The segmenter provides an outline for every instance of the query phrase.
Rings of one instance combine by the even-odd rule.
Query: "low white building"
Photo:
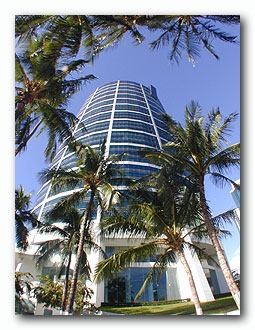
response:
[[[98,307],[103,303],[116,304],[125,304],[133,301],[154,261],[152,260],[134,263],[131,267],[127,268],[111,280],[98,283],[88,283],[88,286],[95,292],[90,301]],[[183,299],[190,299],[192,302],[192,296],[186,273],[180,261],[175,264],[170,264],[162,275],[158,284],[156,279],[148,283],[145,291],[140,300],[141,301],[153,301]],[[196,255],[192,255],[190,251],[186,249],[185,254],[192,272],[200,301],[205,302],[214,300],[214,295],[230,292],[221,270],[213,264],[205,260],[201,262]],[[15,258],[16,269],[21,272],[30,272],[34,277],[33,282],[34,286],[39,284],[39,277],[41,274],[50,276],[50,278],[57,280],[57,264],[53,261],[40,268],[36,268],[36,262],[38,257],[35,253],[38,243],[45,239],[47,235],[37,235],[34,230],[31,234],[31,242],[30,247],[26,253],[16,251]],[[98,239],[101,247],[105,250],[108,256],[122,249],[139,244],[142,240],[137,238],[133,239],[119,238],[101,238],[99,234]],[[36,300],[32,300],[35,304],[35,315],[59,315],[61,311],[50,308],[45,308],[40,304],[36,304]],[[204,240],[197,243],[199,247],[205,249],[208,254],[217,260],[214,250],[209,241]],[[92,270],[96,267],[97,263],[101,260],[99,254],[91,251],[87,251],[90,266]],[[71,268],[74,266],[74,259]]]

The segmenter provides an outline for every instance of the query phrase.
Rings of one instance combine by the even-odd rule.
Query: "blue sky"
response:
[[[83,70],[83,74],[93,74],[99,78],[85,85],[81,91],[74,96],[67,109],[76,115],[88,96],[98,87],[106,83],[118,80],[130,80],[142,83],[147,86],[151,84],[156,87],[158,96],[166,112],[176,120],[183,122],[185,106],[192,100],[198,101],[205,114],[210,110],[219,106],[220,110],[225,117],[232,112],[240,112],[240,46],[216,41],[213,46],[220,57],[218,61],[207,52],[203,50],[194,67],[189,63],[185,53],[179,64],[169,63],[167,47],[156,51],[149,51],[148,42],[135,47],[129,37],[124,39],[117,48],[107,50],[97,58],[92,66],[88,66]],[[26,152],[16,158],[15,165],[15,187],[22,183],[27,193],[33,191],[33,202],[40,185],[37,178],[37,173],[48,166],[44,161],[43,152],[46,145],[45,135],[30,142]],[[231,186],[227,186],[223,189],[217,188],[207,181],[206,186],[206,195],[211,209],[214,215],[236,207],[230,195]],[[232,232],[232,237],[224,240],[223,242],[229,261],[238,258],[240,245],[240,236],[234,225],[225,227]],[[233,130],[229,138],[230,144],[240,142],[240,116],[233,126]],[[241,176],[239,170],[234,170],[228,176],[235,181]],[[239,35],[239,26],[234,26],[228,29],[235,35]]]

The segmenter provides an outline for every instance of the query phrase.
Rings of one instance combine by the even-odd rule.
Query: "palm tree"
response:
[[[16,241],[17,247],[25,251],[27,249],[28,245],[29,227],[34,227],[37,225],[37,221],[35,216],[33,214],[29,208],[30,206],[30,200],[32,193],[28,194],[25,194],[24,189],[22,185],[21,184],[19,189],[15,189],[15,223]]]
[[[201,46],[211,53],[217,60],[219,57],[213,49],[212,43],[216,38],[225,42],[236,43],[236,36],[233,36],[221,30],[218,26],[236,24],[240,24],[240,17],[235,15],[93,15],[89,16],[85,15],[46,15],[30,16],[18,15],[16,18],[16,37],[22,41],[33,36],[37,36],[43,27],[46,30],[45,35],[49,40],[53,40],[60,44],[65,55],[77,55],[81,45],[85,51],[85,55],[93,57],[110,46],[116,46],[124,37],[128,32],[136,45],[141,43],[145,40],[145,36],[138,30],[147,30],[152,33],[160,33],[159,37],[150,43],[151,50],[157,49],[162,46],[170,46],[171,50],[169,56],[170,61],[175,60],[177,63],[181,57],[182,52],[186,52],[190,61],[194,64],[195,59],[199,56]]]
[[[70,267],[72,258],[72,254],[75,253],[75,248],[77,249],[79,230],[79,224],[80,216],[77,210],[73,209],[73,210],[65,214],[66,216],[62,215],[62,219],[61,220],[65,222],[61,225],[57,224],[59,223],[53,224],[50,222],[44,222],[40,225],[39,232],[42,233],[49,233],[53,235],[57,235],[57,238],[44,241],[38,248],[37,252],[40,256],[37,261],[37,266],[40,266],[48,261],[55,255],[61,256],[61,265],[59,275],[61,275],[63,270],[65,271],[65,279],[61,306],[61,310],[65,312],[66,306],[67,292],[68,288],[68,284],[70,273]],[[61,219],[57,219],[58,221]]]
[[[114,190],[110,182],[116,178],[118,171],[116,163],[120,161],[123,155],[111,155],[105,158],[105,145],[106,141],[100,144],[98,153],[88,145],[81,146],[77,147],[77,152],[78,160],[76,165],[76,169],[66,170],[62,169],[46,171],[42,172],[41,176],[44,181],[52,180],[52,187],[53,191],[61,191],[62,188],[70,190],[81,187],[56,205],[54,209],[64,214],[64,212],[72,207],[78,207],[85,201],[86,205],[81,217],[79,230],[80,232],[79,240],[70,291],[67,308],[68,313],[72,312],[81,259],[85,238],[89,233],[91,229],[91,223],[94,217],[98,204],[104,210],[108,210],[112,203],[118,202],[118,192]]]
[[[134,40],[135,44],[139,44],[146,39],[137,28],[140,27],[147,28],[149,32],[156,33],[160,32],[160,36],[149,44],[152,50],[160,48],[162,46],[170,46],[171,50],[169,56],[170,61],[174,60],[178,63],[183,52],[187,53],[190,62],[195,63],[195,59],[199,56],[201,45],[217,59],[220,58],[213,49],[212,44],[213,40],[218,39],[227,42],[236,43],[236,36],[233,36],[219,29],[218,24],[239,24],[240,20],[240,16],[228,15],[109,15],[105,16],[101,15],[92,17],[96,20],[95,27],[102,29],[103,41],[98,45],[97,52],[117,43],[123,38],[125,33],[129,32]]]
[[[15,312],[23,314],[28,307],[28,300],[23,298],[22,296],[25,292],[29,298],[30,293],[32,290],[32,286],[31,282],[33,278],[32,274],[28,272],[21,272],[15,271]]]
[[[236,114],[231,114],[223,120],[219,109],[211,111],[208,115],[208,119],[204,124],[204,119],[201,115],[201,109],[198,104],[192,101],[190,107],[186,107],[186,116],[185,114],[186,129],[180,123],[176,123],[170,116],[166,115],[165,118],[170,130],[172,131],[172,140],[164,145],[165,151],[155,151],[151,152],[143,151],[143,154],[149,159],[157,159],[159,163],[171,165],[174,164],[181,164],[189,177],[195,178],[199,191],[202,210],[204,219],[208,232],[209,236],[216,251],[218,259],[230,291],[234,298],[239,309],[240,307],[240,292],[234,280],[229,266],[216,234],[207,203],[205,195],[205,190],[204,181],[206,175],[210,175],[214,182],[221,185],[227,182],[233,183],[233,181],[227,178],[224,174],[232,168],[240,165],[240,142],[224,148],[227,142],[226,137],[230,130],[230,127],[233,121],[237,116]]]
[[[59,58],[61,53],[61,49],[46,47],[44,40],[40,38],[33,42],[27,50],[21,54],[15,56],[15,61],[16,95],[15,105],[16,145],[15,156],[25,149],[28,142],[36,132],[38,134],[46,130],[48,135],[48,144],[45,151],[46,158],[52,160],[55,154],[57,146],[57,142],[62,142],[67,138],[72,138],[72,128],[77,121],[76,117],[65,109],[69,100],[75,92],[79,90],[83,83],[95,78],[92,74],[78,78],[73,78],[71,75],[80,70],[88,61],[82,60],[60,61]]]
[[[184,251],[189,248],[200,256],[208,258],[210,257],[187,238],[191,236],[199,238],[208,235],[204,225],[198,197],[191,184],[180,176],[176,176],[176,171],[172,169],[162,168],[160,172],[151,176],[149,181],[144,185],[144,179],[135,186],[135,190],[131,199],[127,207],[119,211],[114,210],[111,216],[106,217],[101,224],[102,232],[106,235],[113,234],[133,237],[137,235],[143,237],[145,241],[139,245],[122,251],[99,263],[96,270],[95,279],[98,281],[112,277],[114,273],[121,271],[124,267],[128,266],[133,262],[138,261],[151,255],[156,257],[155,263],[149,272],[140,290],[134,299],[138,299],[144,291],[149,280],[151,280],[155,274],[160,274],[169,262],[176,262],[176,253],[184,268],[188,278],[197,315],[203,314],[192,273]]]
[[[219,57],[214,50],[212,45],[213,41],[217,39],[226,42],[237,43],[237,37],[223,31],[218,27],[225,23],[227,25],[240,23],[240,16],[230,15],[171,15],[167,16],[157,16],[156,19],[148,22],[148,27],[149,31],[160,31],[161,33],[157,39],[150,43],[151,50],[157,49],[164,46],[169,47],[170,45],[169,61],[175,60],[178,63],[181,58],[183,52],[187,53],[189,61],[194,65],[197,57],[199,58],[201,46],[205,48],[214,58],[219,59]]]
[[[70,268],[73,254],[76,254],[79,240],[79,229],[81,214],[74,208],[64,213],[59,213],[59,209],[53,209],[45,215],[49,221],[40,223],[38,231],[40,233],[48,233],[56,236],[57,238],[44,241],[38,248],[37,252],[40,256],[37,261],[37,265],[40,266],[48,261],[55,255],[61,256],[61,262],[59,276],[65,271],[65,278],[62,298],[61,309],[64,313],[66,309],[68,286],[70,274]],[[80,273],[89,279],[91,273],[89,264],[87,259],[87,255],[84,248],[82,252],[81,260]],[[84,246],[94,249],[103,253],[102,249],[92,241],[91,235],[87,231],[87,235],[84,240]]]
[[[93,29],[94,27],[93,16],[83,15],[17,15],[15,19],[15,37],[18,45],[26,45],[27,42],[33,42],[40,37],[43,41],[43,47],[49,49],[54,53],[57,51],[61,58],[70,59],[76,58],[81,48],[85,49],[85,53],[83,55],[86,60],[92,60],[91,56],[95,47],[96,49],[97,41],[94,35]],[[40,46],[36,48],[40,51]]]

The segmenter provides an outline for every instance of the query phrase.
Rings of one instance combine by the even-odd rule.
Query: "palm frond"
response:
[[[157,16],[157,19],[152,19],[153,23],[150,22],[146,24],[149,30],[162,32],[159,37],[150,44],[151,49],[157,49],[161,46],[167,46],[171,43],[169,59],[178,62],[181,57],[182,52],[186,52],[189,60],[194,65],[196,59],[200,54],[200,47],[202,46],[217,59],[219,59],[219,57],[213,49],[212,42],[217,39],[227,42],[236,43],[237,37],[229,34],[221,30],[217,25],[218,21],[222,24],[237,24],[238,20],[237,17],[231,16],[224,18],[224,15],[169,15],[167,16]]]
[[[165,269],[166,265],[170,263],[171,262],[176,262],[176,257],[175,252],[170,249],[168,249],[158,257],[157,258],[147,275],[140,289],[134,299],[135,301],[139,299],[142,295],[145,290],[148,283],[150,281],[157,275],[157,282],[159,281],[160,277],[162,274],[162,270]]]
[[[88,191],[82,190],[80,191],[78,191],[74,192],[68,196],[59,201],[51,210],[49,214],[48,212],[49,218],[52,214],[53,215],[53,219],[56,214],[62,214],[69,213],[71,208],[76,207],[81,207],[82,203],[84,203],[84,201],[88,193]]]
[[[57,239],[51,240],[53,239],[46,241],[45,241],[40,244],[36,252],[35,256],[39,254],[39,256],[36,261],[36,266],[39,267],[48,262],[53,256],[58,255],[60,254],[61,248],[63,245],[63,239]]]
[[[108,210],[110,209],[112,205],[119,204],[120,202],[120,193],[109,183],[106,182],[99,186],[99,198],[103,207],[103,209],[107,211]]]
[[[145,224],[139,221],[137,216],[136,218],[131,217],[126,208],[123,210],[118,210],[112,207],[111,212],[109,212],[105,215],[100,223],[100,228],[103,235],[113,237],[111,236],[137,237],[135,236],[145,237],[147,233]]]
[[[237,215],[234,209],[233,209],[222,213],[215,216],[211,219],[216,229],[224,227],[225,224],[228,223],[232,224],[235,219],[236,219]]]
[[[25,194],[24,189],[22,185],[20,185],[20,188],[15,189],[15,237],[17,246],[19,249],[26,250],[28,246],[29,229],[36,227],[38,223],[36,218],[35,216],[29,208],[30,206],[30,200],[32,193],[28,194]]]
[[[223,187],[227,184],[235,186],[238,190],[240,190],[240,186],[231,179],[222,174],[213,172],[209,172],[210,176],[210,178],[215,185],[221,188]]]
[[[95,281],[99,282],[104,279],[108,279],[118,272],[119,272],[125,267],[130,266],[133,262],[141,260],[151,255],[155,255],[159,249],[158,245],[162,245],[162,242],[156,241],[150,241],[152,242],[144,243],[136,247],[121,251],[102,261],[98,263],[95,272]]]
[[[26,250],[28,246],[28,241],[29,231],[28,229],[21,218],[16,216],[15,219],[15,237],[17,246],[19,249]]]
[[[45,222],[40,223],[40,225],[38,228],[38,233],[43,234],[43,233],[50,234],[57,234],[55,235],[62,237],[64,240],[64,238],[68,238],[70,235],[66,229],[67,225],[66,224],[64,228],[59,227],[57,224],[53,224],[52,221],[47,222],[43,221]]]
[[[237,118],[238,114],[236,113],[232,113],[227,117],[223,120],[223,124],[222,121],[222,117],[218,107],[215,112],[213,108],[212,110],[208,115],[208,122],[205,128],[206,134],[208,140],[211,144],[210,148],[213,152],[219,148],[223,148],[224,144],[228,143],[228,142],[225,137],[228,136],[231,131],[231,126],[234,120]]]
[[[199,259],[202,260],[204,259],[208,261],[212,261],[210,262],[217,267],[220,267],[216,260],[205,251],[204,248],[200,248],[199,245],[199,243],[185,242],[184,244],[185,248],[186,248],[190,251],[193,256],[196,254]]]
[[[209,157],[205,165],[205,168],[209,170],[210,172],[214,172],[215,170],[220,174],[227,171],[231,168],[235,167],[239,167],[240,163],[240,143],[236,143],[222,150],[215,155],[211,157]]]
[[[61,191],[61,189],[66,189],[64,188],[70,189],[74,189],[79,183],[82,178],[77,171],[71,170],[66,170],[62,168],[58,168],[60,169],[46,169],[38,173],[39,180],[43,183],[45,183],[53,179],[52,184],[52,188],[54,192]]]

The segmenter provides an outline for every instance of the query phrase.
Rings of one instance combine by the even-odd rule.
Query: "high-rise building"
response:
[[[97,149],[101,141],[106,140],[106,157],[110,154],[119,154],[123,152],[129,152],[121,162],[127,177],[136,179],[158,170],[158,167],[149,163],[136,152],[142,147],[161,148],[170,138],[169,132],[162,118],[162,114],[165,112],[158,98],[155,86],[146,87],[139,83],[128,81],[117,81],[105,85],[95,90],[87,99],[77,116],[79,121],[73,133],[76,139]],[[144,260],[127,268],[113,279],[100,284],[94,285],[94,302],[99,305],[103,302],[129,302],[133,301],[151,267],[153,260]],[[192,298],[187,278],[181,264],[177,261],[177,264],[171,264],[162,275],[159,283],[154,279],[147,287],[140,301],[148,301],[183,298]],[[213,300],[213,294],[229,291],[220,270],[206,262],[202,264],[197,257],[187,251],[187,257],[191,267],[199,296],[201,301]],[[34,210],[40,220],[58,201],[72,193],[74,191],[61,191],[57,193],[52,192],[50,182],[46,182],[38,192]],[[97,242],[105,251],[108,256],[124,248],[135,245],[142,241],[142,238],[127,239],[122,237],[108,238],[98,235]],[[70,168],[74,167],[77,159],[74,153],[69,150],[64,142],[60,147],[50,168]],[[90,264],[92,268],[96,265],[100,256],[91,252],[89,256]],[[199,244],[210,253],[213,257],[215,253],[209,242],[204,241]],[[100,216],[94,220],[95,233]],[[34,242],[38,241],[35,236]],[[121,189],[125,189],[124,185]]]
[[[123,161],[125,176],[136,179],[155,171],[155,167],[147,162],[137,154],[137,150],[143,147],[147,147],[160,148],[169,138],[169,134],[166,126],[162,120],[162,115],[165,111],[157,97],[156,90],[153,86],[149,88],[137,83],[131,82],[119,81],[108,84],[96,89],[94,93],[90,95],[82,107],[78,115],[79,123],[75,129],[74,134],[75,138],[79,141],[90,144],[94,149],[98,148],[100,142],[106,139],[106,157],[110,154],[119,154],[123,152],[128,152],[128,156]],[[62,196],[72,192],[61,193],[52,195],[50,181],[42,187],[37,196],[34,210],[38,215],[40,219]],[[64,144],[60,148],[52,164],[51,168],[56,168],[60,166],[63,168],[70,168],[75,165],[77,158]]]

